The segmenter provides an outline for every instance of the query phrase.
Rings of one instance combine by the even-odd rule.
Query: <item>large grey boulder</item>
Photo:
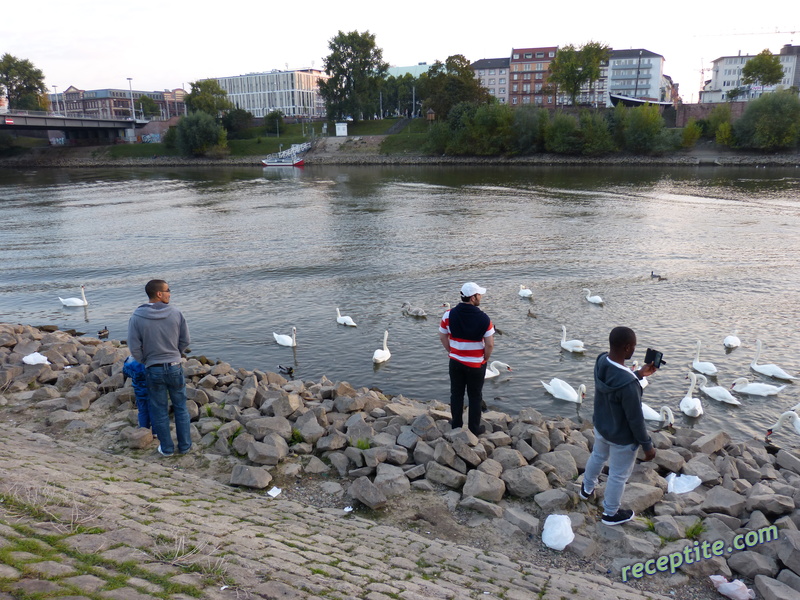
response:
[[[268,433],[261,442],[255,441],[251,442],[248,446],[248,457],[250,461],[259,464],[277,465],[289,453],[289,449],[285,439],[277,434],[273,433]]]
[[[785,584],[777,580],[767,576],[759,574],[755,578],[755,587],[763,600],[797,600],[798,596],[797,591]]]
[[[365,476],[361,476],[354,481],[348,489],[348,494],[372,509],[379,509],[386,505],[388,501],[384,493]]]
[[[659,487],[638,483],[629,483],[625,488],[622,500],[622,506],[632,510],[638,514],[656,504],[664,496],[664,491]]]
[[[256,489],[262,489],[268,486],[272,480],[272,476],[265,468],[238,464],[233,467],[230,480],[230,485],[240,485]]]
[[[377,474],[374,480],[374,485],[388,498],[405,494],[409,492],[411,487],[410,482],[402,468],[393,465],[382,463],[377,466]]]
[[[542,470],[534,466],[528,465],[503,472],[501,477],[506,483],[508,491],[515,496],[522,498],[532,497],[541,492],[551,488],[546,475]]]
[[[758,575],[766,575],[773,578],[778,573],[779,569],[777,563],[772,559],[760,553],[751,551],[743,551],[732,554],[727,561],[729,566],[732,570],[749,579],[753,579]]]
[[[466,481],[467,476],[437,462],[431,460],[427,465],[426,479],[434,483],[439,483],[447,486],[453,489],[461,489]]]
[[[712,488],[708,493],[700,508],[707,513],[721,513],[737,517],[741,515],[747,501],[745,497],[720,485]]]
[[[504,481],[498,477],[493,476],[475,469],[468,472],[464,486],[462,491],[465,496],[471,496],[492,502],[499,502],[502,498],[505,492],[506,486]]]

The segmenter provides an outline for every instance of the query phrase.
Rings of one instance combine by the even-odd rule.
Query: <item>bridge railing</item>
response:
[[[79,112],[75,111],[70,111],[65,114],[63,111],[45,111],[27,110],[9,109],[7,112],[1,113],[5,116],[26,116],[51,117],[108,120],[133,120],[129,117],[117,116],[99,116],[96,114]],[[148,120],[136,119],[138,123],[147,121]]]

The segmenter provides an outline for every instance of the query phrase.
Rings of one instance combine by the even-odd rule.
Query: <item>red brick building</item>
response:
[[[554,58],[558,49],[557,47],[526,48],[512,49],[509,67],[509,104],[514,107],[531,104],[543,107],[555,107],[555,95],[547,84],[551,62]]]

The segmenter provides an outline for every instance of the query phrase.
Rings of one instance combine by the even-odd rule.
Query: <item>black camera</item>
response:
[[[652,363],[655,368],[659,368],[663,365],[668,364],[663,359],[663,353],[650,348],[648,348],[645,355],[644,362],[646,364]]]

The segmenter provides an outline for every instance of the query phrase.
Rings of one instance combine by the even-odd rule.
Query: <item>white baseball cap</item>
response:
[[[461,291],[461,295],[465,297],[470,297],[476,294],[481,294],[481,295],[486,293],[486,289],[480,286],[474,282],[467,282],[462,286]]]

